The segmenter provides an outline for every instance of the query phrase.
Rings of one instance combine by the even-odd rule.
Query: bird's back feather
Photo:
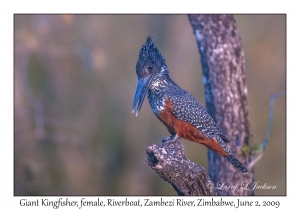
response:
[[[215,138],[221,138],[225,142],[230,142],[222,133],[216,124],[206,110],[192,95],[186,91],[183,90],[174,94],[170,94],[168,97],[172,103],[173,107],[172,111],[176,118],[182,120],[191,124],[197,128],[200,133],[206,135],[208,139]]]

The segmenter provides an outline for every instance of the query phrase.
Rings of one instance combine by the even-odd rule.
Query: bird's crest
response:
[[[147,62],[154,62],[158,68],[162,66],[162,65],[166,66],[165,61],[165,60],[161,54],[158,49],[155,45],[152,39],[152,36],[149,35],[145,43],[142,47],[139,54],[139,58],[137,64],[137,68],[140,67],[144,66]]]
[[[152,36],[149,35],[147,38],[146,42],[142,47],[140,51],[139,57],[143,59],[144,57],[144,60],[147,58],[152,51],[158,51],[158,49],[156,48],[152,39]]]

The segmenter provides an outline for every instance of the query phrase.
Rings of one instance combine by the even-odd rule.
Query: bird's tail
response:
[[[239,162],[239,160],[235,158],[231,153],[228,157],[225,157],[234,167],[241,171],[245,174],[249,173],[248,172],[246,168],[243,164]]]

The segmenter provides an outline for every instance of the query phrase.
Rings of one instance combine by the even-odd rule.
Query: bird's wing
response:
[[[181,93],[179,94],[172,94],[172,96],[170,96],[170,100],[172,104],[172,112],[177,119],[187,122],[191,124],[197,128],[199,132],[205,135],[210,139],[217,136],[221,137],[221,140],[222,138],[224,142],[229,142],[229,141],[222,133],[210,115],[209,115],[204,107],[189,93],[185,91],[181,91]]]

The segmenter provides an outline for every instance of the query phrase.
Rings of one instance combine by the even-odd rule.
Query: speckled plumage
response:
[[[141,49],[139,58],[136,67],[137,74],[139,78],[145,77],[149,78],[148,91],[148,99],[153,112],[163,123],[165,119],[161,119],[161,115],[165,110],[166,104],[166,100],[170,101],[172,106],[171,111],[176,118],[177,119],[188,123],[196,128],[200,135],[205,137],[206,141],[213,141],[214,138],[225,153],[221,154],[226,154],[225,158],[230,162],[238,169],[245,173],[247,172],[246,168],[236,159],[226,146],[226,142],[230,142],[223,134],[206,110],[191,94],[181,88],[170,78],[168,69],[164,59],[155,46],[150,36],[148,37],[146,42]],[[174,129],[168,127],[164,122],[172,136],[169,140],[173,140],[176,133]]]
[[[187,122],[196,127],[200,133],[205,135],[208,139],[215,138],[225,151],[229,154],[231,153],[226,146],[224,142],[230,142],[222,133],[211,117],[203,106],[188,92],[179,87],[168,75],[163,75],[163,74],[153,78],[157,81],[154,82],[155,86],[150,86],[148,90],[148,97],[149,103],[154,114],[158,116],[160,112],[164,109],[165,100],[169,98],[173,106],[172,112],[177,119]]]

